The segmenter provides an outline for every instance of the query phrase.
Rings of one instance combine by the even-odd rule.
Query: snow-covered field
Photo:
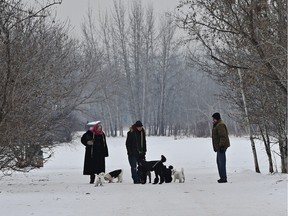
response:
[[[89,176],[83,176],[82,172],[84,153],[84,147],[80,142],[80,138],[76,137],[72,144],[59,146],[51,160],[42,168],[26,173],[17,173],[0,179],[0,210],[2,216],[70,216],[121,215],[178,216],[287,216],[287,175],[281,174],[268,174],[267,159],[265,155],[263,146],[257,144],[258,157],[262,174],[255,173],[249,139],[231,137],[231,146],[227,152],[227,164],[228,184],[217,184],[218,175],[216,164],[216,156],[212,149],[210,138],[186,138],[175,140],[171,137],[147,137],[147,145],[148,149],[147,160],[158,160],[161,154],[165,155],[167,159],[166,165],[172,165],[178,170],[183,166],[186,179],[185,183],[165,183],[161,185],[145,184],[132,184],[125,146],[125,138],[107,138],[110,156],[106,160],[106,171],[111,171],[120,168],[124,169],[124,183],[105,183],[103,187],[95,187],[89,183]]]

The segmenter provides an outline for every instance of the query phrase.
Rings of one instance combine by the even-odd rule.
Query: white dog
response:
[[[97,175],[96,176],[96,180],[95,187],[101,185],[99,186],[103,186],[104,178],[105,173],[103,172],[102,172]]]
[[[117,179],[117,183],[122,183],[123,179],[123,171],[122,169],[119,169],[112,171],[104,175],[104,179],[110,183],[113,183],[113,181],[116,177]]]
[[[177,171],[176,169],[172,169],[172,174],[174,177],[174,182],[175,182],[177,178],[179,181],[179,183],[184,183],[185,181],[184,169],[182,168],[181,167],[181,171]]]

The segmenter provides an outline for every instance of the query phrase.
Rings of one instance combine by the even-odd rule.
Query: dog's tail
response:
[[[161,155],[161,162],[166,162],[166,157],[163,155]]]

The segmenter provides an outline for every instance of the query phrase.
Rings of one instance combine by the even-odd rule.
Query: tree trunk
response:
[[[245,124],[249,132],[249,135],[252,149],[254,161],[255,171],[258,173],[260,173],[260,170],[258,162],[257,154],[254,140],[252,132],[252,130],[249,118],[247,106],[244,89],[242,78],[241,70],[239,68],[237,69],[240,82],[240,87],[243,103],[245,114],[244,119],[246,124]]]

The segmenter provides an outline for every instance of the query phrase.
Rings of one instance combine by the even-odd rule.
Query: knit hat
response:
[[[138,127],[142,127],[143,126],[142,122],[138,120],[137,122],[136,120],[135,126]]]
[[[219,120],[221,119],[220,113],[216,112],[218,113],[214,113],[212,116],[214,119]]]

